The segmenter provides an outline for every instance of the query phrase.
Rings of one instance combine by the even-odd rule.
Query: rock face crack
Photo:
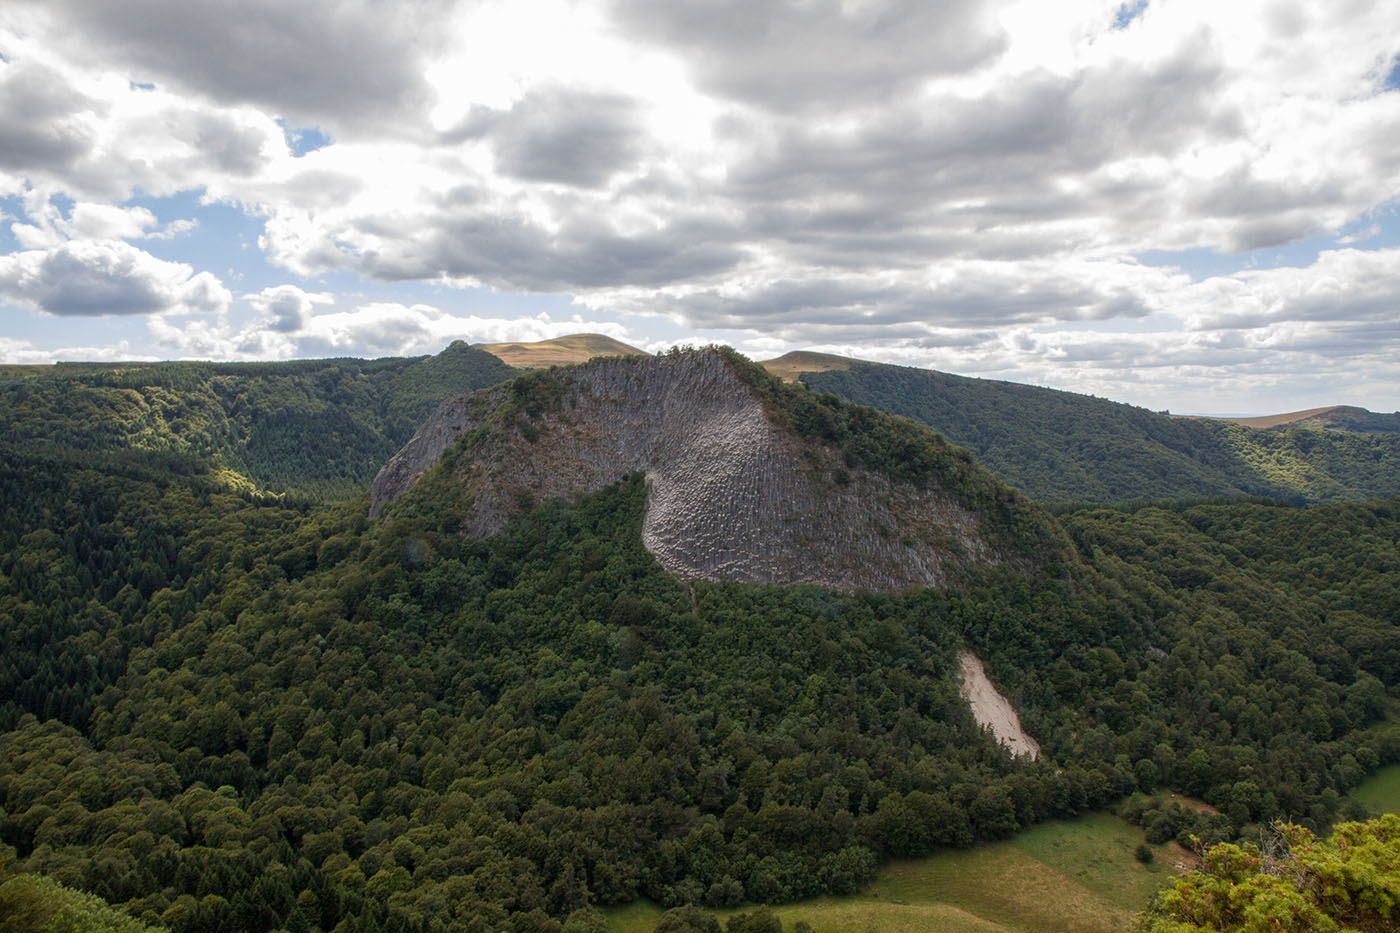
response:
[[[658,357],[600,360],[551,374],[562,386],[557,407],[528,420],[532,430],[490,423],[491,412],[506,401],[506,388],[491,389],[484,397],[450,399],[381,471],[372,487],[372,514],[377,514],[439,460],[457,438],[479,430],[455,467],[472,503],[461,524],[468,534],[488,535],[519,516],[522,490],[534,501],[573,498],[600,489],[640,470],[648,488],[641,540],[666,570],[685,578],[778,584],[811,583],[839,589],[893,590],[914,586],[947,586],[965,569],[999,562],[980,534],[978,517],[942,490],[892,482],[882,474],[844,467],[837,452],[805,442],[773,426],[756,392],[741,381],[719,351],[698,350]],[[837,471],[850,476],[847,483],[834,482]]]

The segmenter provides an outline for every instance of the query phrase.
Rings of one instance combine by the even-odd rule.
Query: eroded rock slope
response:
[[[969,569],[1005,559],[983,533],[979,516],[938,485],[901,482],[881,472],[847,467],[839,452],[774,425],[760,394],[737,374],[734,361],[721,351],[707,348],[648,358],[604,359],[448,401],[380,472],[372,486],[372,514],[377,514],[440,461],[460,438],[463,444],[446,462],[468,503],[461,527],[470,534],[489,535],[519,515],[528,503],[593,492],[640,470],[649,484],[642,541],[668,571],[687,578],[783,584],[807,582],[846,590],[950,585]]]

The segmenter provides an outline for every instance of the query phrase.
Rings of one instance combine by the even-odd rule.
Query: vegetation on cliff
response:
[[[730,349],[673,350],[659,357],[608,358],[570,369],[536,372],[444,405],[374,479],[371,512],[375,515],[416,483],[434,491],[432,503],[397,502],[390,514],[410,510],[450,517],[472,534],[490,534],[521,513],[521,505],[593,492],[637,469],[650,484],[642,539],[666,569],[687,578],[773,583],[809,582],[841,589],[896,590],[911,586],[961,587],[969,574],[997,565],[1066,569],[1073,560],[1068,540],[1045,512],[974,462],[969,454],[918,423],[783,383]]]

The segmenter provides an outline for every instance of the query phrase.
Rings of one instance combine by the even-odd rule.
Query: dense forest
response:
[[[7,423],[0,464],[0,908],[102,928],[108,903],[143,923],[175,930],[602,930],[600,908],[648,897],[684,924],[685,906],[730,907],[857,891],[885,860],[1008,837],[1029,824],[1137,797],[1126,813],[1154,839],[1228,843],[1282,818],[1313,832],[1365,814],[1346,792],[1380,765],[1400,760],[1400,728],[1386,718],[1400,683],[1400,499],[1304,506],[1273,499],[1043,510],[993,480],[963,451],[911,422],[777,381],[737,356],[730,361],[802,444],[832,447],[838,464],[956,490],[1026,560],[971,574],[956,589],[878,593],[685,581],[664,573],[640,542],[647,483],[637,474],[575,502],[521,500],[518,519],[485,540],[460,535],[455,452],[374,522],[364,492],[381,452],[445,396],[512,372],[458,344],[436,357],[399,361],[7,369],[0,396]],[[1040,761],[1011,757],[976,725],[958,690],[956,654],[975,650],[1043,749]],[[557,377],[543,371],[510,382],[496,427],[528,435],[539,413],[558,403]],[[1159,804],[1166,789],[1206,800],[1214,815]],[[773,917],[759,910],[730,928],[767,929]]]
[[[341,359],[264,363],[167,363],[112,365],[7,366],[0,369],[0,422],[6,425],[5,443],[17,446],[89,452],[147,451],[191,454],[225,471],[225,480],[246,488],[323,499],[344,498],[360,494],[374,474],[446,397],[502,382],[514,372],[490,354],[457,341],[437,356],[372,360]]]
[[[802,373],[801,380],[815,390],[912,418],[970,449],[981,463],[1037,501],[1048,503],[1108,503],[1134,500],[1158,501],[1246,495],[1282,498],[1302,503],[1400,496],[1400,416],[1373,414],[1356,409],[1337,409],[1320,421],[1258,429],[1222,421],[1181,418],[1099,398],[1037,387],[882,364],[856,363],[845,369]]]
[[[368,929],[600,929],[596,907],[649,897],[664,905],[774,902],[859,888],[883,859],[1004,837],[1035,821],[1104,805],[1132,791],[1168,787],[1203,797],[1222,811],[1221,839],[1279,815],[1316,829],[1356,813],[1344,792],[1379,764],[1400,759],[1400,730],[1383,720],[1400,674],[1400,501],[1296,508],[1273,504],[1087,510],[1058,517],[1082,564],[1034,575],[988,574],[959,592],[835,593],[815,588],[686,583],[661,572],[639,541],[645,485],[637,475],[571,506],[546,502],[486,541],[460,537],[427,483],[417,504],[372,525],[362,500],[321,506],[231,490],[218,472],[186,455],[71,454],[6,450],[0,535],[0,630],[5,631],[0,746],[0,842],[14,852],[13,867],[101,897],[139,919],[175,930]],[[954,656],[963,645],[979,652],[1044,749],[1041,762],[1010,758],[977,726],[958,694]]]

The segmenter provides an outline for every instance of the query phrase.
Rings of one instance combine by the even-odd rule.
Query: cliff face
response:
[[[996,564],[1001,558],[982,536],[978,517],[946,491],[894,481],[873,471],[846,468],[837,452],[774,427],[757,392],[738,377],[727,357],[717,350],[698,350],[658,357],[602,360],[544,375],[549,402],[532,415],[500,416],[520,402],[510,384],[473,396],[449,400],[381,471],[372,485],[372,515],[381,512],[465,434],[465,448],[450,467],[470,502],[461,526],[470,533],[486,536],[521,514],[522,502],[577,497],[641,471],[649,484],[642,541],[666,569],[682,577],[782,584],[807,582],[840,589],[883,589],[950,585],[968,568]]]

